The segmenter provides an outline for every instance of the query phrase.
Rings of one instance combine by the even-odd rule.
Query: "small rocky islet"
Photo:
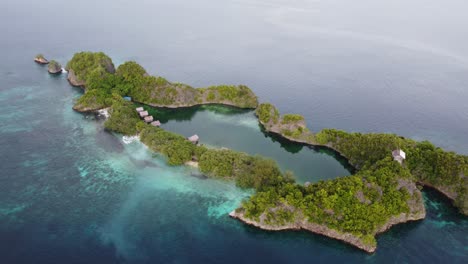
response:
[[[61,64],[54,60],[51,60],[48,65],[48,72],[51,74],[58,74],[62,73],[62,68]]]
[[[90,112],[109,107],[110,116],[105,123],[106,129],[126,135],[140,135],[140,140],[150,148],[167,156],[170,165],[181,165],[187,162],[197,162],[201,172],[210,177],[234,179],[239,187],[256,189],[256,193],[229,215],[251,225],[267,230],[302,229],[343,241],[370,253],[377,249],[376,235],[397,224],[424,219],[426,213],[420,189],[422,185],[433,188],[450,198],[461,214],[468,215],[468,157],[443,150],[426,141],[419,142],[392,134],[367,133],[349,133],[341,130],[327,129],[314,133],[307,128],[305,120],[301,115],[291,114],[280,115],[278,109],[270,104],[259,104],[256,95],[246,86],[221,85],[204,88],[194,88],[188,85],[170,82],[163,78],[148,75],[145,69],[133,61],[124,63],[116,69],[110,58],[102,52],[81,52],[74,55],[66,67],[70,84],[84,88],[85,93],[77,101],[73,108],[80,112]],[[274,133],[292,141],[333,150],[346,158],[357,172],[353,175],[315,183],[304,186],[294,182],[292,175],[282,172],[274,161],[265,158],[225,149],[211,149],[191,143],[184,137],[157,127],[148,125],[139,118],[133,101],[148,106],[174,108],[208,104],[221,104],[244,108],[254,109],[260,123],[267,132]],[[394,149],[406,153],[405,160],[398,162],[391,156]],[[124,101],[123,96],[132,98],[132,102]]]
[[[55,75],[57,74],[61,74],[63,71],[62,65],[58,62],[54,60],[50,60],[50,61],[45,58],[43,54],[39,54],[35,56],[34,61],[39,64],[43,65],[47,65],[48,72]]]
[[[44,56],[43,54],[39,54],[35,56],[34,61],[39,64],[48,64],[49,62]]]

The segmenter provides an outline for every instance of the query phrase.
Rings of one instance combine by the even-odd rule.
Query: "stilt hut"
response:
[[[136,111],[139,112],[143,112],[144,110],[144,108],[143,107],[140,107],[136,108]]]
[[[153,122],[153,116],[146,116],[145,118],[144,116],[144,121],[147,123]]]
[[[161,125],[160,121],[158,120],[151,122],[151,125],[158,127]]]
[[[149,115],[148,111],[141,111],[143,112],[139,112],[140,117],[143,118]]]
[[[195,144],[198,144],[199,139],[198,135],[195,134],[195,135],[188,137],[187,139],[191,142]]]

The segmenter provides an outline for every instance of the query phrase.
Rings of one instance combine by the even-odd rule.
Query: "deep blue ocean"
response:
[[[468,154],[468,4],[460,0],[435,1],[409,0],[382,1],[368,0],[289,1],[283,0],[206,0],[194,1],[108,0],[98,1],[17,0],[0,2],[0,56],[0,249],[0,263],[364,263],[468,263],[468,219],[457,212],[446,199],[433,191],[425,190],[424,195],[428,212],[426,220],[394,227],[378,237],[378,251],[370,255],[337,241],[305,232],[265,232],[231,219],[226,215],[252,193],[238,188],[232,182],[195,177],[194,168],[167,166],[162,158],[137,141],[124,143],[122,136],[103,131],[103,119],[74,112],[71,107],[82,91],[69,85],[65,75],[51,77],[45,67],[33,63],[34,55],[41,53],[64,64],[79,50],[103,51],[113,58],[116,65],[128,60],[136,60],[152,74],[200,87],[216,84],[245,84],[252,88],[262,102],[272,102],[283,112],[303,113],[312,131],[328,127],[363,132],[389,132],[420,140],[428,140],[445,149]],[[188,136],[197,133],[204,144],[229,148],[274,158],[283,169],[294,171],[298,182],[315,181],[349,175],[346,163],[331,153],[290,143],[262,132],[252,112],[220,107],[202,107],[177,111],[159,111],[164,128]]]

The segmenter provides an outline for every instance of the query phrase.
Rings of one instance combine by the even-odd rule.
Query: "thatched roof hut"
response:
[[[148,111],[141,111],[143,112],[139,112],[140,117],[143,117],[141,118],[148,116],[149,115]]]
[[[144,119],[145,122],[149,123],[153,121],[153,116],[146,116]]]
[[[194,134],[196,135],[191,136],[187,138],[190,142],[195,143],[195,144],[198,143],[199,139],[198,135]]]
[[[144,108],[143,107],[140,107],[136,108],[136,111],[139,112],[143,112],[144,110]]]
[[[161,125],[160,121],[158,120],[151,122],[151,125],[158,127]]]

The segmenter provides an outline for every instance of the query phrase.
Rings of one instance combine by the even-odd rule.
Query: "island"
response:
[[[277,108],[271,104],[267,103],[263,103],[258,106],[255,112],[256,116],[257,116],[260,123],[265,129],[268,132],[276,134],[291,141],[302,143],[309,143],[314,142],[314,136],[312,132],[307,128],[306,123],[304,117],[298,114],[287,114],[280,116],[279,112]]]
[[[44,56],[43,54],[39,54],[35,56],[34,61],[39,64],[48,64],[49,62]]]
[[[188,85],[180,83],[172,83],[161,77],[150,76],[143,67],[132,61],[123,63],[116,70],[114,65],[109,57],[103,53],[82,52],[74,55],[70,62],[67,65],[66,70],[69,72],[68,77],[69,82],[74,86],[78,86],[85,89],[85,93],[73,108],[81,112],[87,112],[105,108],[110,106],[110,101],[106,100],[113,93],[115,93],[132,98],[132,101],[156,107],[164,107],[171,108],[188,107],[206,104],[219,104],[232,106],[240,108],[256,108],[258,104],[257,97],[249,87],[242,85],[224,85],[212,86],[205,88],[194,88]]]
[[[307,127],[303,116],[295,114],[281,115],[278,109],[270,104],[258,104],[257,97],[248,87],[223,85],[197,89],[183,84],[171,83],[161,77],[150,76],[137,62],[126,62],[115,69],[111,59],[103,53],[82,52],[75,54],[67,65],[68,79],[72,85],[84,88],[85,93],[77,101],[73,108],[81,112],[95,111],[104,108],[108,109],[109,116],[104,125],[107,130],[131,136],[138,135],[141,141],[151,149],[164,155],[170,165],[196,164],[202,173],[210,177],[234,180],[239,187],[255,189],[255,193],[241,204],[230,216],[262,229],[273,230],[302,229],[343,241],[372,254],[377,248],[376,235],[397,224],[424,219],[426,213],[419,185],[434,188],[449,198],[462,214],[468,215],[467,191],[468,187],[468,157],[443,150],[426,141],[419,142],[392,134],[367,133],[350,133],[329,128],[313,134]],[[227,149],[215,149],[196,144],[179,135],[150,124],[141,119],[136,103],[146,106],[177,108],[206,104],[221,104],[254,109],[260,123],[268,133],[274,133],[289,140],[314,147],[331,149],[345,158],[355,169],[355,175],[304,185],[296,183],[292,172],[282,172],[274,160]]]
[[[62,68],[61,64],[54,60],[51,60],[48,65],[48,72],[51,74],[58,74],[62,73]]]

